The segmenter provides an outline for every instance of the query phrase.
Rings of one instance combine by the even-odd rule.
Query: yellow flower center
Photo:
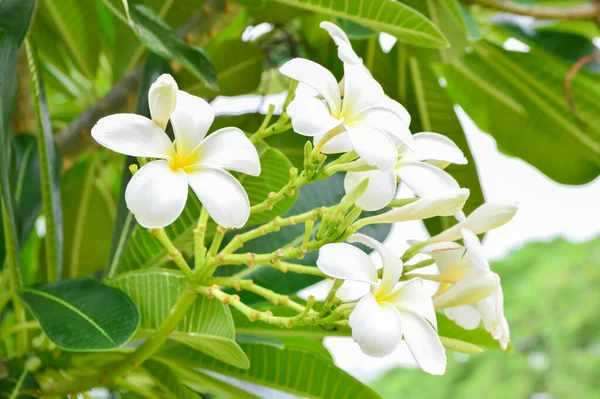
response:
[[[189,172],[200,160],[200,156],[199,151],[186,151],[185,148],[177,148],[174,153],[171,157],[169,164],[172,170],[177,171],[182,170],[185,172]]]

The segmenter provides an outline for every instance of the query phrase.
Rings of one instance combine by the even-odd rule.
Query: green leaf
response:
[[[442,48],[448,46],[448,41],[438,27],[423,15],[407,5],[396,1],[382,0],[359,0],[350,2],[345,0],[274,0],[284,4],[324,14],[347,19],[372,29],[385,32],[397,37],[400,41],[424,47]]]
[[[444,70],[447,82],[447,88],[453,100],[462,106],[479,127],[493,136],[503,152],[523,159],[557,182],[565,184],[584,184],[596,178],[600,173],[600,126],[597,122],[597,116],[600,112],[600,82],[586,71],[581,71],[573,82],[573,90],[579,122],[570,113],[563,92],[563,82],[570,65],[533,45],[528,53],[506,51],[486,40],[473,45],[474,51],[449,65]]]
[[[170,334],[170,339],[183,343],[236,367],[245,368],[249,367],[248,359],[240,347],[236,344],[234,326],[229,308],[220,302],[200,295],[184,320]],[[108,285],[115,287],[128,294],[140,309],[141,320],[139,333],[143,335],[149,335],[158,328],[167,316],[185,288],[186,280],[181,272],[164,269],[153,269],[127,273],[106,281]]]
[[[377,32],[371,29],[349,20],[340,18],[336,18],[336,22],[348,36],[351,39],[367,39],[377,35]]]
[[[181,76],[180,83],[184,90],[192,94],[203,97],[213,97],[218,94],[228,96],[234,96],[248,93],[256,90],[260,83],[263,70],[263,65],[264,59],[261,48],[256,44],[235,39],[236,40],[227,40],[208,47],[206,49],[207,54],[213,62],[216,72],[216,76],[219,89],[218,91],[213,90],[202,82],[198,82],[190,76],[186,77],[186,75]],[[187,82],[193,83],[190,86]]]
[[[65,277],[69,278],[84,277],[101,270],[105,269],[108,261],[116,211],[116,196],[110,189],[119,172],[114,164],[109,161],[101,161],[95,153],[79,162],[66,172],[61,179],[61,195],[63,199],[64,233]]]
[[[75,279],[57,282],[29,288],[22,288],[18,290],[18,295],[39,322],[42,329],[51,341],[62,349],[70,351],[104,351],[116,349],[129,340],[135,332],[139,324],[139,313],[133,301],[121,291],[90,279]]]
[[[176,363],[188,369],[207,369],[222,374],[249,382],[266,386],[304,397],[313,398],[334,398],[338,399],[351,398],[379,398],[377,394],[359,381],[335,366],[332,361],[327,359],[299,346],[280,349],[274,346],[255,343],[240,343],[250,359],[252,366],[247,370],[238,369],[208,357],[199,352],[190,350],[183,346],[174,346],[166,348],[158,354],[159,358],[172,363]]]
[[[143,368],[149,372],[155,384],[161,388],[165,398],[174,399],[199,399],[200,396],[184,385],[181,376],[172,371],[170,368],[159,362],[149,359],[143,363]]]
[[[45,94],[43,79],[39,71],[39,62],[36,47],[30,40],[26,40],[27,55],[33,86],[33,95],[38,124],[38,149],[40,160],[40,175],[42,184],[43,213],[45,218],[46,230],[45,246],[47,279],[51,282],[60,278],[63,264],[63,238],[62,211],[60,191],[60,180],[59,155],[54,140]]]
[[[502,350],[498,341],[493,338],[483,327],[479,327],[473,330],[465,330],[449,319],[442,313],[438,312],[437,314],[438,330],[439,335],[445,337],[465,342],[487,349]],[[512,345],[509,344],[508,350],[512,351]]]
[[[157,16],[152,9],[135,1],[122,0],[124,5],[132,28],[138,37],[152,52],[165,58],[175,59],[183,65],[210,88],[218,91],[218,84],[215,69],[211,62],[202,49],[187,44],[174,33],[168,25]]]

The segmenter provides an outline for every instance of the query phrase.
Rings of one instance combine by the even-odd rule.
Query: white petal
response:
[[[177,96],[178,87],[173,77],[169,74],[162,74],[157,79],[150,87],[148,95],[148,103],[152,120],[164,130],[175,108]]]
[[[350,192],[353,188],[365,178],[369,178],[369,182],[366,190],[362,197],[355,203],[366,211],[373,211],[381,209],[388,205],[395,195],[397,186],[395,175],[392,170],[384,172],[380,170],[372,170],[374,171],[356,172],[348,172],[345,177],[344,182],[345,193]]]
[[[240,129],[232,127],[227,127],[214,132],[201,142],[196,151],[201,165],[220,168],[239,172],[254,176],[258,176],[261,171],[260,159],[256,149],[252,143]]]
[[[484,326],[488,332],[492,332],[499,327],[504,316],[503,295],[502,288],[497,286],[497,289],[489,296],[477,302],[476,306],[481,315]]]
[[[408,311],[401,311],[400,316],[403,329],[403,335],[415,360],[422,370],[434,375],[440,375],[444,374],[446,366],[446,361],[445,350],[440,340],[438,335],[429,322],[420,316]]]
[[[517,211],[517,206],[512,204],[501,204],[488,202],[483,204],[471,213],[464,221],[460,222],[439,234],[427,240],[427,242],[454,241],[461,238],[460,232],[462,228],[469,230],[475,234],[480,234],[501,226],[508,222],[513,218]]]
[[[105,147],[116,152],[126,155],[143,157],[162,158],[170,158],[173,154],[173,146],[170,140],[164,131],[156,124],[148,118],[134,114],[114,114],[100,119],[92,129],[91,134],[94,139],[100,144]]]
[[[438,250],[431,253],[432,258],[434,259],[435,263],[438,268],[441,275],[445,275],[447,280],[453,273],[459,279],[464,275],[465,267],[467,266],[464,261],[465,248],[461,246],[457,247],[459,248],[453,249]]]
[[[383,266],[383,276],[379,288],[380,295],[384,296],[391,292],[398,282],[403,270],[403,264],[399,257],[397,256],[385,246],[376,240],[363,234],[357,233],[348,237],[347,241],[353,243],[360,243],[376,250],[381,258]]]
[[[477,308],[472,305],[462,305],[464,306],[449,308],[445,309],[445,313],[447,317],[461,327],[468,330],[472,330],[478,327],[481,322],[481,316]]]
[[[344,302],[353,302],[358,300],[370,292],[371,286],[370,284],[362,282],[350,280],[345,280],[338,290],[336,294],[337,297]]]
[[[346,132],[342,132],[332,138],[322,147],[321,152],[325,154],[333,154],[338,153],[347,152],[353,149],[352,143],[349,134]],[[314,137],[314,143],[315,145],[321,141],[325,136],[325,134]]]
[[[382,108],[389,110],[399,117],[403,121],[406,126],[410,126],[411,121],[411,117],[406,108],[396,101],[386,95],[384,98],[374,104],[373,107]]]
[[[327,102],[332,114],[337,116],[341,108],[341,102],[340,93],[337,81],[333,74],[328,70],[322,66],[312,61],[301,58],[294,58],[280,67],[280,73],[309,86],[318,92]]]
[[[321,247],[317,261],[318,268],[325,274],[331,277],[346,280],[360,281],[376,285],[378,281],[377,269],[368,255],[358,248],[346,243],[331,243]]]
[[[361,111],[372,106],[386,96],[381,86],[364,67],[345,63],[344,66],[344,80],[345,84],[344,91],[344,99],[342,108],[342,112],[345,117],[350,118],[356,115]]]
[[[437,216],[451,216],[463,207],[469,195],[469,189],[460,189],[453,192],[449,192],[438,195],[434,195],[421,198],[416,201],[409,204],[392,210],[371,218],[378,223],[384,223],[401,222],[415,220],[425,219]]]
[[[160,160],[148,163],[135,173],[126,188],[125,197],[127,206],[134,215],[141,226],[148,228],[162,228],[174,222],[181,213],[185,205],[187,198],[188,186],[185,173],[181,170],[175,171],[171,169],[167,161]]]
[[[497,289],[500,283],[499,278],[497,274],[480,270],[473,270],[452,286],[441,294],[432,298],[436,309],[441,309],[460,306],[468,304],[474,303],[490,295],[493,291]]]
[[[502,350],[506,351],[508,344],[510,340],[510,333],[508,323],[505,317],[503,317],[500,326],[493,331],[492,334],[493,338],[499,341],[501,346]]]
[[[395,169],[396,174],[417,196],[422,197],[430,195],[434,195],[450,191],[456,191],[461,187],[452,176],[441,169],[423,162],[403,162],[401,159],[401,163]]]
[[[191,154],[194,149],[202,142],[214,120],[214,112],[212,108],[206,101],[199,97],[194,96],[180,90],[177,94],[177,103],[174,111],[171,117],[171,122],[175,136],[175,142],[178,152],[184,154]]]
[[[352,329],[352,334],[353,338],[359,345],[364,353],[370,356],[379,357],[383,357],[393,352],[401,340],[402,334],[402,328],[398,312],[392,305],[386,304],[378,304],[372,294],[368,293],[359,301],[349,317],[349,325]]]
[[[449,138],[440,134],[427,132],[423,132],[413,135],[414,141],[414,145],[411,150],[405,146],[400,148],[403,161],[437,161],[441,162],[441,166],[446,166],[451,163],[456,164],[466,164],[467,161],[459,147]]]
[[[414,278],[406,282],[401,283],[385,300],[391,303],[400,310],[412,312],[424,318],[437,330],[437,321],[435,311],[431,297],[424,287],[423,282],[420,278]]]
[[[342,62],[357,65],[362,65],[363,63],[360,57],[356,53],[353,49],[349,40],[347,36],[343,30],[336,25],[332,23],[327,21],[323,21],[320,25],[321,28],[327,31],[332,38],[336,44],[338,48],[338,57]]]
[[[323,135],[341,124],[340,121],[331,116],[329,109],[322,101],[315,97],[309,96],[297,97],[288,105],[287,112],[292,121],[293,128],[296,133],[307,136]]]
[[[250,210],[250,205],[248,197],[242,185],[230,174],[222,169],[199,166],[192,171],[187,173],[189,185],[190,185],[209,214],[219,225],[228,228],[240,228],[244,226],[249,218]]]
[[[466,256],[471,263],[477,267],[483,270],[489,271],[490,267],[488,262],[483,251],[483,248],[479,239],[475,234],[470,231],[466,229],[461,229],[461,233],[466,250]]]
[[[382,170],[391,170],[394,166],[397,160],[397,153],[395,143],[383,132],[375,129],[367,128],[354,128],[346,127],[350,136],[354,150],[368,165],[377,167]]]
[[[414,145],[413,137],[407,125],[395,114],[391,111],[385,108],[373,106],[362,111],[356,116],[352,124],[355,127],[369,127],[378,129],[387,132],[393,140],[396,147],[403,145],[407,145],[412,148]]]

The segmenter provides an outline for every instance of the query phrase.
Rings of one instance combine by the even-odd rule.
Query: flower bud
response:
[[[151,119],[164,130],[175,108],[178,88],[177,84],[171,75],[167,74],[162,74],[151,86],[148,95],[148,102],[150,110]]]

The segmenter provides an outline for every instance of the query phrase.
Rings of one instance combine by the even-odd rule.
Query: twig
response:
[[[578,20],[596,19],[600,13],[600,9],[597,4],[593,3],[580,4],[564,7],[544,6],[538,5],[528,6],[515,3],[511,1],[495,0],[467,0],[467,2],[481,5],[485,7],[501,11],[525,16],[529,16],[541,19]]]
[[[600,52],[584,56],[577,60],[570,70],[567,73],[564,80],[564,90],[567,101],[570,111],[575,119],[578,121],[580,121],[577,115],[576,109],[576,105],[573,97],[572,86],[572,82],[578,72],[587,64],[595,61],[600,59]]]

